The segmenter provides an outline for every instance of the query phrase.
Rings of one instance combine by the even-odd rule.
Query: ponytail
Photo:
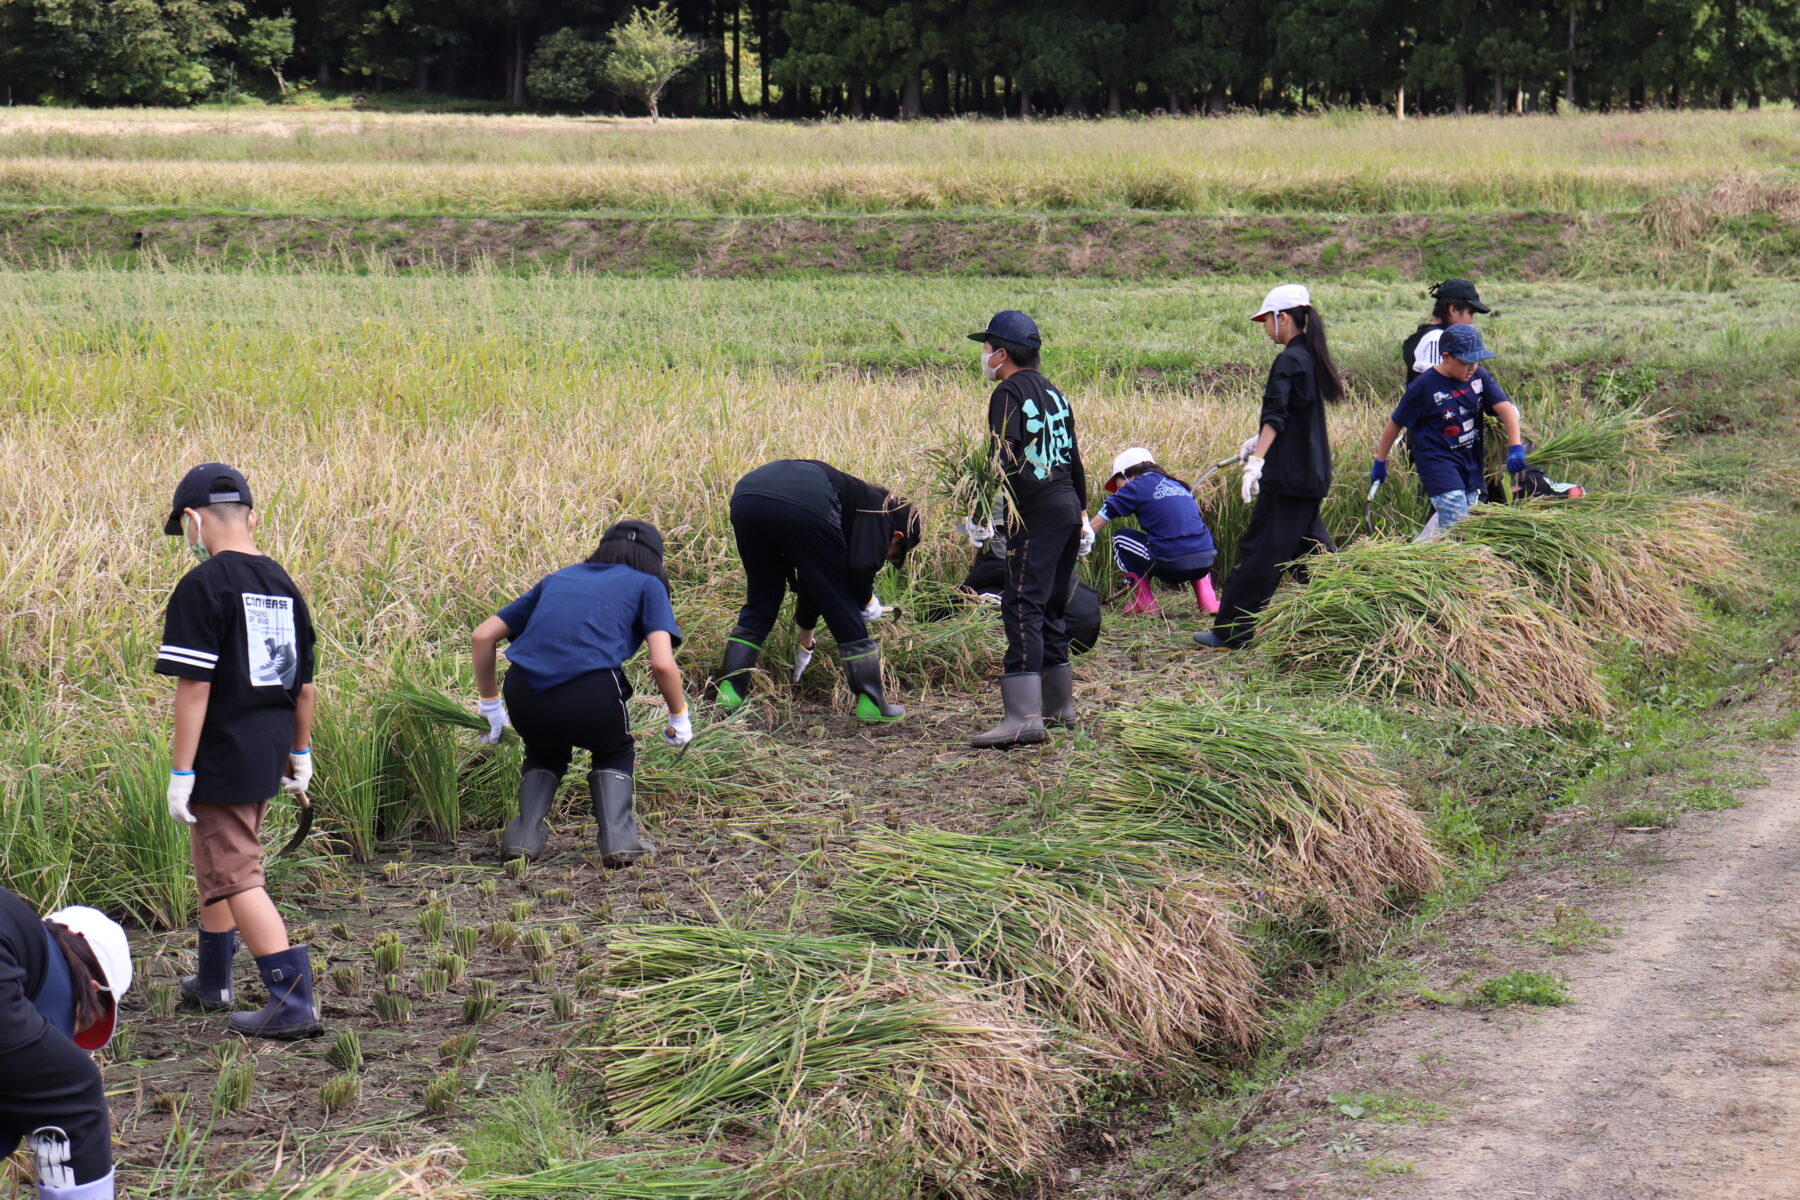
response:
[[[95,986],[106,986],[104,975],[86,939],[57,922],[45,921],[45,926],[67,962],[73,999],[72,1023],[75,1030],[87,1029],[106,1017],[107,1006]]]
[[[1342,400],[1346,390],[1343,379],[1330,353],[1324,319],[1317,311],[1308,305],[1291,309],[1297,328],[1294,341],[1309,351],[1314,365],[1315,380],[1321,395],[1328,403]]]

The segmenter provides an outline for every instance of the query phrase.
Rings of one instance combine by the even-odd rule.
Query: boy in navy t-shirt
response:
[[[183,995],[209,1011],[233,1008],[232,961],[239,933],[252,953],[271,998],[260,1011],[230,1013],[230,1028],[241,1034],[288,1040],[320,1033],[307,946],[289,944],[284,921],[264,887],[260,830],[270,799],[279,792],[304,793],[312,775],[310,739],[314,705],[314,632],[304,598],[282,567],[256,549],[252,539],[255,517],[247,481],[225,464],[207,463],[190,470],[178,485],[164,534],[184,537],[200,562],[179,581],[169,602],[154,670],[177,679],[171,777],[166,798],[171,817],[187,825],[201,908],[198,973],[180,981]]]
[[[1150,586],[1152,579],[1172,585],[1191,584],[1202,612],[1216,613],[1219,607],[1210,572],[1218,553],[1190,487],[1159,468],[1150,449],[1135,446],[1120,453],[1113,462],[1113,472],[1106,485],[1109,495],[1090,524],[1095,532],[1111,520],[1135,516],[1140,529],[1137,535],[1115,530],[1112,541],[1115,562],[1133,586],[1135,592],[1123,611],[1126,615],[1158,613],[1158,605]]]
[[[1507,471],[1514,474],[1526,468],[1518,409],[1481,362],[1494,357],[1472,325],[1458,324],[1447,327],[1439,340],[1440,362],[1417,377],[1409,386],[1380,436],[1371,470],[1371,481],[1378,484],[1387,478],[1387,458],[1402,430],[1408,431],[1415,469],[1435,512],[1434,526],[1428,526],[1421,539],[1433,537],[1468,515],[1471,506],[1481,499],[1486,465],[1481,460],[1480,424],[1490,413],[1501,421],[1508,439]]]

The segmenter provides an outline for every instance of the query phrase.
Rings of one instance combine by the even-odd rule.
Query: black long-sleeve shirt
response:
[[[847,553],[846,570],[858,603],[866,603],[872,593],[873,581],[886,562],[895,525],[889,513],[892,503],[889,492],[818,460],[777,460],[758,467],[741,478],[733,493],[781,500],[818,515],[843,532]]]
[[[995,388],[989,400],[988,425],[1004,476],[1014,522],[1026,533],[1077,524],[1087,501],[1087,480],[1079,449],[1070,403],[1034,368],[1014,373]]]
[[[1288,344],[1272,363],[1265,388],[1260,424],[1274,428],[1278,433],[1265,458],[1261,487],[1267,491],[1300,497],[1323,498],[1329,493],[1332,475],[1331,455],[1326,425],[1325,405],[1310,352],[1297,342]]]

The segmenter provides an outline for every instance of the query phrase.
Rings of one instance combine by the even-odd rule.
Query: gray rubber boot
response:
[[[534,860],[543,853],[550,832],[546,820],[552,805],[560,780],[554,773],[542,768],[533,768],[522,772],[518,790],[518,815],[504,827],[501,840],[501,857],[508,859],[519,857]]]
[[[846,681],[854,697],[854,714],[858,720],[869,722],[894,722],[906,717],[904,706],[887,703],[883,690],[879,642],[872,637],[840,645],[839,650]]]
[[[605,867],[624,867],[655,851],[655,845],[639,835],[633,801],[633,776],[610,768],[590,771],[589,778],[598,830],[597,843]]]
[[[237,940],[236,929],[213,933],[201,928],[198,932],[198,965],[196,974],[183,977],[179,985],[181,994],[206,1011],[223,1011],[233,1008],[232,970]]]
[[[717,695],[719,704],[729,711],[740,708],[749,698],[751,687],[751,672],[755,667],[760,656],[761,645],[743,627],[734,627],[728,636],[717,684]]]
[[[1072,664],[1065,663],[1058,666],[1044,668],[1042,675],[1042,715],[1045,725],[1068,728],[1077,724],[1077,715],[1073,700]]]
[[[1037,673],[1020,672],[1004,675],[1000,683],[1005,715],[999,724],[973,737],[970,744],[976,748],[1001,748],[1043,742],[1047,736],[1042,717],[1042,676]]]

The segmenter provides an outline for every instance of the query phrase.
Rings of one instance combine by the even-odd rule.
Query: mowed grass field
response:
[[[1368,944],[1451,871],[1486,862],[1556,794],[1735,688],[1792,622],[1798,283],[1711,276],[1707,290],[1483,278],[1484,333],[1550,472],[1596,493],[1584,508],[1512,511],[1434,549],[1406,546],[1425,509],[1400,463],[1363,529],[1368,453],[1401,388],[1398,344],[1427,308],[1420,281],[1308,278],[1352,390],[1329,417],[1338,470],[1326,520],[1347,552],[1282,600],[1265,649],[1224,659],[1192,653],[1193,600],[1165,593],[1162,616],[1118,617],[1076,671],[1084,725],[1037,752],[973,756],[965,737],[992,718],[1002,639],[992,614],[951,600],[969,558],[946,465],[980,436],[987,392],[965,334],[998,308],[1024,307],[1044,328],[1046,373],[1069,393],[1095,488],[1118,449],[1141,443],[1190,480],[1251,433],[1272,345],[1247,318],[1272,280],[1074,281],[843,275],[825,280],[634,279],[572,274],[144,270],[0,272],[0,724],[0,881],[42,905],[78,898],[129,917],[142,967],[125,1034],[104,1057],[126,1195],[148,1197],[972,1197],[1017,1194],[1145,1100],[1205,1087],[1279,1024],[1282,1001]],[[1780,200],[1792,114],[1406,122],[1347,116],[1302,120],[816,127],[284,114],[9,113],[0,122],[0,201],[333,211],[880,212],[934,208],[1387,211],[1528,207],[1633,209],[1691,189]],[[316,838],[271,869],[272,889],[312,947],[330,1039],[294,1047],[238,1046],[175,998],[194,956],[184,839],[162,808],[170,686],[149,674],[164,600],[192,559],[159,529],[179,473],[209,457],[245,468],[262,512],[261,542],[307,591],[321,635]],[[547,862],[503,865],[492,848],[516,784],[517,740],[486,751],[445,710],[473,706],[468,630],[628,515],[664,529],[700,738],[681,756],[655,741],[660,705],[640,700],[639,808],[662,852],[625,872],[602,871],[572,777]],[[890,685],[911,716],[880,731],[854,726],[829,652],[793,687],[785,630],[771,640],[755,704],[727,722],[704,686],[741,597],[725,502],[739,474],[778,456],[820,457],[918,500],[928,533],[907,574],[878,584],[902,612],[881,627]],[[1200,490],[1228,563],[1248,515],[1228,471]],[[1454,193],[1425,159],[1448,136],[1470,157]],[[1082,573],[1113,591],[1105,539]],[[293,815],[277,803],[267,841],[279,846]]]
[[[13,109],[0,116],[0,204],[101,205],[366,215],[477,213],[716,215],[987,211],[1149,211],[1210,214],[1632,210],[1677,191],[1728,186],[1733,204],[1751,211],[1796,205],[1791,168],[1800,152],[1800,134],[1789,111],[1513,118],[1475,117],[1399,122],[1375,114],[1086,121],[787,124],[778,122],[640,121],[533,117],[382,116],[256,108],[241,113]]]

